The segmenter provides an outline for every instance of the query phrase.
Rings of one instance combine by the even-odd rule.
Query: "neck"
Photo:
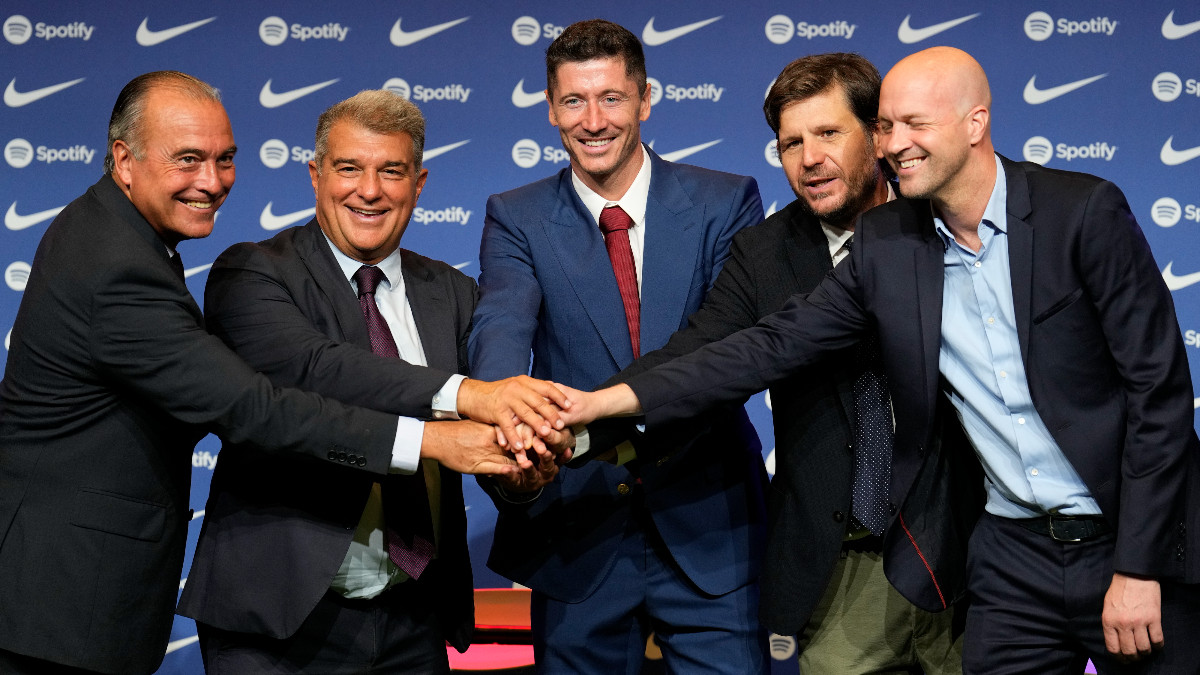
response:
[[[936,211],[948,228],[956,237],[971,242],[978,243],[978,227],[985,211],[996,182],[996,164],[993,152],[989,148],[986,153],[981,151],[960,171],[958,184],[941,195],[937,195],[931,200]],[[972,245],[972,250],[978,250],[978,245]]]
[[[645,159],[641,146],[631,155],[625,165],[617,168],[606,174],[591,174],[584,171],[573,164],[572,171],[584,184],[608,201],[617,201],[621,199],[631,186],[638,174]]]

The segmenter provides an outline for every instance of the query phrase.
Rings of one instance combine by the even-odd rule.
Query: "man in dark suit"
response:
[[[276,389],[204,329],[201,313],[186,288],[176,245],[185,239],[207,236],[234,181],[234,139],[216,89],[186,74],[163,71],[136,77],[120,92],[110,122],[106,175],[55,219],[40,243],[14,328],[0,400],[0,672],[150,673],[160,664],[169,636],[187,535],[192,448],[205,433],[214,432],[226,440],[307,456],[320,466],[366,463],[364,469],[383,473],[397,440],[397,416],[347,407],[309,393]],[[482,448],[467,464],[500,471],[507,460],[493,448]]]
[[[1088,656],[1105,672],[1197,672],[1200,563],[1195,553],[1200,519],[1200,449],[1194,430],[1188,367],[1169,292],[1122,194],[1114,185],[1091,176],[1009,161],[995,154],[990,141],[990,92],[981,67],[964,52],[940,46],[905,58],[884,78],[880,106],[880,151],[895,170],[904,198],[863,214],[852,256],[806,300],[794,297],[783,310],[750,329],[597,395],[578,394],[571,419],[646,407],[648,424],[664,416],[682,416],[720,400],[752,391],[877,328],[896,417],[896,449],[890,496],[900,507],[885,540],[885,567],[895,587],[919,605],[936,606],[964,582],[971,596],[963,651],[965,672],[1081,672]],[[959,466],[976,459],[986,475],[986,512],[951,493]]]
[[[666,162],[640,144],[640,124],[651,112],[641,43],[627,29],[596,19],[571,25],[547,49],[549,119],[558,129],[572,164],[559,174],[489,199],[481,250],[480,301],[470,342],[472,372],[483,378],[526,372],[532,348],[534,375],[588,388],[598,385],[643,352],[661,346],[700,304],[726,257],[729,240],[737,231],[762,219],[761,203],[753,179]],[[647,635],[653,631],[672,672],[755,673],[766,669],[765,643],[756,618],[765,529],[765,476],[758,441],[743,411],[694,421],[709,430],[684,448],[666,439],[638,444],[634,460],[617,465],[597,461],[565,470],[538,495],[497,494],[500,513],[489,565],[502,574],[532,588],[535,650],[540,672],[607,674],[639,671]]]
[[[833,354],[817,365],[770,388],[776,439],[776,468],[771,490],[769,535],[763,576],[761,615],[766,628],[781,635],[799,635],[799,664],[801,673],[860,673],[896,671],[920,666],[926,673],[961,673],[961,626],[955,626],[953,610],[934,614],[914,606],[889,585],[883,570],[881,533],[863,523],[887,523],[886,489],[891,450],[892,415],[886,396],[874,403],[868,385],[878,375],[879,365],[859,345]],[[699,311],[660,349],[643,356],[613,379],[620,381],[748,327],[782,307],[791,295],[811,292],[830,271],[850,254],[858,215],[895,197],[874,148],[880,81],[878,70],[857,54],[833,53],[802,57],[787,65],[775,80],[763,105],[767,122],[776,136],[780,162],[797,199],[759,225],[739,232],[732,241],[730,256]],[[882,423],[881,443],[871,446],[872,422]],[[879,484],[879,499],[872,500],[871,483]],[[879,409],[878,421],[870,418],[871,405]]]
[[[465,651],[473,624],[472,586],[460,474],[435,460],[439,448],[497,445],[493,428],[470,421],[403,420],[404,445],[390,460],[391,467],[410,476],[385,476],[361,470],[354,462],[332,469],[303,455],[267,451],[252,444],[227,444],[214,474],[205,519],[179,612],[197,620],[204,662],[209,673],[366,672],[446,672],[446,642]],[[448,265],[398,247],[428,174],[421,164],[425,122],[416,106],[391,91],[364,91],[327,109],[318,122],[314,159],[309,166],[317,204],[316,219],[258,244],[236,244],[218,258],[209,274],[205,306],[209,329],[276,385],[296,387],[347,403],[410,416],[454,417],[458,387],[466,370],[466,340],[477,294],[474,281]],[[416,546],[396,551],[404,526],[428,544],[429,561]],[[433,395],[417,385],[425,379],[444,384]],[[543,471],[554,473],[552,457]]]

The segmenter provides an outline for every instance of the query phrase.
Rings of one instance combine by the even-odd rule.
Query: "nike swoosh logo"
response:
[[[977,17],[980,13],[970,15],[939,23],[923,28],[913,29],[910,24],[911,15],[906,15],[898,30],[898,39],[905,44],[912,44],[924,40],[968,21]]]
[[[675,151],[667,153],[663,153],[659,156],[664,160],[674,162],[706,149],[719,143],[724,139],[718,139],[713,141],[685,148]]]
[[[1196,158],[1200,156],[1200,146],[1182,150],[1177,150],[1172,147],[1173,135],[1167,139],[1161,150],[1160,157],[1161,161],[1166,165],[1173,166],[1181,164]]]
[[[143,19],[136,32],[136,41],[139,45],[147,47],[156,45],[169,40],[215,20],[216,16],[163,30],[151,30],[148,26],[148,17]]]
[[[278,230],[289,226],[301,220],[312,217],[316,211],[315,207],[286,214],[276,215],[272,213],[272,208],[273,202],[269,202],[264,208],[260,216],[260,224],[263,229],[269,231]]]
[[[1180,276],[1176,276],[1172,271],[1172,262],[1168,262],[1166,266],[1162,271],[1163,278],[1169,290],[1174,291],[1179,290],[1200,282],[1200,271]]]
[[[184,638],[172,641],[168,644],[166,649],[165,654],[169,654],[173,652],[188,646],[198,641],[198,636],[192,636],[190,637]]]
[[[4,221],[7,228],[13,231],[19,231],[29,228],[54,217],[65,208],[65,206],[54,208],[31,214],[23,215],[18,214],[16,210],[17,202],[14,201],[10,206],[5,215]]]
[[[1173,9],[1164,20],[1162,26],[1161,31],[1164,38],[1171,40],[1181,39],[1199,31],[1200,31],[1200,20],[1184,24],[1177,24],[1173,22]]]
[[[523,78],[514,87],[511,98],[513,105],[519,108],[526,108],[534,106],[541,102],[546,102],[545,91],[527,92],[523,91]]]
[[[423,151],[422,162],[424,162],[446,153],[464,145],[470,142],[470,139],[455,143]]]
[[[15,77],[5,89],[3,97],[4,103],[10,107],[20,107],[46,97],[82,82],[86,78],[80,78],[66,82],[25,92],[19,92],[15,87]]]
[[[390,37],[392,44],[398,47],[409,46],[466,21],[471,17],[464,17],[459,19],[413,31],[408,32],[401,29],[402,18],[398,18],[391,30]]]
[[[649,20],[643,29],[642,40],[646,46],[659,46],[710,24],[724,17],[716,16],[711,18],[664,31],[654,29],[654,16]]]
[[[1200,409],[1200,398],[1195,398],[1194,401],[1194,409]]]
[[[454,269],[459,270],[461,270],[470,265],[470,261],[466,261],[468,262],[464,262],[457,264],[453,265]]]
[[[184,273],[185,278],[189,278],[195,275],[205,271],[212,267],[212,263],[207,264],[199,266],[186,269]]]
[[[1105,77],[1107,73],[1064,84],[1044,89],[1040,89],[1035,85],[1036,75],[1032,76],[1024,88],[1023,96],[1026,103],[1033,105],[1044,103],[1064,95]]]
[[[777,204],[778,204],[777,200],[772,202],[770,206],[765,213],[765,217],[769,217],[774,214],[777,210]]]
[[[277,108],[321,89],[339,81],[335,78],[324,82],[280,93],[271,92],[272,79],[267,80],[260,92],[259,101],[262,106],[268,108]]]

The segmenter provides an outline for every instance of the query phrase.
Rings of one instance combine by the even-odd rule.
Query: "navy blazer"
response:
[[[681,569],[704,593],[723,594],[755,580],[760,571],[765,533],[765,476],[758,439],[742,409],[734,413],[695,421],[710,431],[684,447],[639,445],[640,466],[635,476],[629,468],[594,462],[563,470],[532,504],[516,505],[495,498],[500,513],[489,563],[497,572],[559,600],[573,603],[589,596],[606,576],[630,516],[630,484],[639,479],[650,516]],[[490,198],[481,247],[481,297],[470,342],[472,374],[486,380],[527,372],[532,349],[532,375],[589,390],[634,360],[623,307],[601,232],[574,190],[569,167],[554,176]],[[667,162],[650,152],[651,172],[641,287],[641,343],[646,351],[662,346],[699,306],[726,259],[730,239],[739,230],[762,220],[761,202],[753,179]]]
[[[285,230],[265,242],[236,244],[217,258],[209,274],[204,301],[209,329],[276,385],[311,390],[338,401],[409,416],[429,418],[433,396],[452,373],[466,371],[466,338],[476,297],[475,281],[447,265],[401,249],[405,290],[430,368],[373,355],[359,302],[315,219],[303,226]],[[293,635],[327,590],[348,549],[373,483],[387,475],[392,448],[376,455],[335,454],[336,465],[289,453],[273,453],[251,444],[225,444],[214,473],[204,520],[190,574],[179,604],[179,613],[224,630],[261,634],[280,639]],[[472,579],[466,544],[466,526],[460,474],[442,467],[438,560],[420,582],[437,584],[441,626],[449,642],[465,650],[473,624]]]
[[[1117,532],[1115,571],[1200,583],[1200,560],[1186,554],[1200,534],[1200,452],[1193,426],[1192,391],[1189,372],[1170,294],[1123,195],[1111,183],[1086,175],[1002,160],[1008,187],[1007,205],[1011,274],[1020,345],[1034,406]],[[744,395],[810,364],[825,351],[847,346],[865,331],[878,326],[896,416],[897,444],[891,487],[892,501],[901,506],[886,537],[885,565],[891,582],[919,607],[941,609],[962,591],[966,542],[979,504],[962,493],[961,477],[979,473],[976,459],[942,391],[939,372],[944,245],[934,230],[928,201],[901,199],[865,213],[857,229],[859,241],[849,259],[806,300],[794,297],[784,309],[753,328],[629,381],[651,418],[685,416],[718,401]]]

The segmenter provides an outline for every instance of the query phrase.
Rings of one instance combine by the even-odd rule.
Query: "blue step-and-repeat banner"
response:
[[[566,24],[598,15],[620,23],[642,37],[653,88],[653,111],[642,136],[663,157],[756,177],[768,213],[792,201],[760,109],[765,93],[782,66],[800,55],[831,51],[859,51],[885,72],[901,57],[939,43],[965,49],[980,61],[991,79],[995,146],[1005,155],[1110,178],[1124,190],[1174,294],[1181,332],[1190,348],[1200,344],[1200,1],[1158,0],[1137,3],[1084,0],[833,2],[696,0],[663,2],[624,0],[587,5],[542,0],[513,3],[472,1],[347,3],[217,0],[206,3],[5,0],[2,7],[0,139],[0,204],[6,227],[0,231],[0,332],[8,338],[38,241],[52,217],[100,176],[110,107],[123,84],[145,70],[176,69],[196,75],[221,89],[239,146],[237,186],[221,211],[212,237],[181,245],[193,295],[201,297],[209,263],[233,242],[264,239],[280,228],[303,223],[313,214],[314,200],[305,163],[311,158],[316,117],[324,108],[365,88],[390,88],[418,103],[429,121],[425,154],[429,179],[403,245],[475,274],[486,196],[542,178],[568,164],[544,103],[544,49]],[[468,516],[478,586],[508,585],[484,566],[495,516],[488,499],[468,480]],[[162,673],[201,673],[193,622],[178,617]],[[219,444],[210,436],[194,452],[192,506],[202,515]],[[762,437],[769,469],[774,464],[769,402],[759,395],[747,404]],[[778,672],[795,672],[793,642],[781,638],[772,642]],[[193,520],[189,554],[202,521]]]

